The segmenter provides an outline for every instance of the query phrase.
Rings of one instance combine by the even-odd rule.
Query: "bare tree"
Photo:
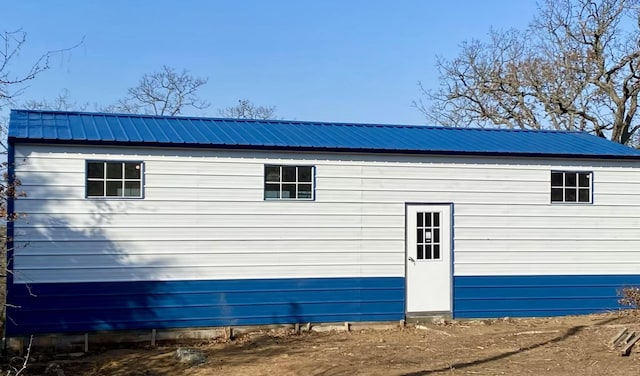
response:
[[[172,68],[163,65],[160,71],[143,75],[137,86],[130,88],[126,97],[113,105],[102,108],[107,112],[140,113],[158,115],[180,115],[186,108],[203,109],[209,107],[209,103],[201,99],[197,93],[199,89],[207,83],[208,79],[193,76],[186,70],[179,72]]]
[[[21,107],[32,110],[46,110],[69,111],[85,111],[89,106],[88,102],[80,103],[70,98],[70,93],[68,89],[63,89],[52,101],[45,98],[38,100],[27,100]]]
[[[27,87],[26,84],[40,74],[50,68],[49,61],[52,56],[67,52],[77,47],[84,42],[82,41],[71,47],[46,52],[36,59],[34,63],[25,67],[21,64],[15,64],[15,61],[23,48],[27,40],[27,33],[20,29],[13,31],[8,31],[0,32],[0,111],[6,106],[13,104],[16,97],[23,93]],[[17,65],[19,68],[14,67]]]
[[[51,53],[45,53],[30,66],[18,72],[15,72],[12,63],[17,57],[24,46],[27,34],[20,29],[15,31],[5,31],[0,34],[0,42],[3,46],[0,50],[0,109],[11,103],[14,98],[22,93],[26,89],[23,84],[33,79],[40,73],[47,69],[49,60]]]
[[[632,143],[640,125],[636,118],[640,88],[640,16],[638,0],[546,0],[539,8],[539,13],[526,30],[491,31],[489,41],[472,40],[462,43],[460,54],[451,60],[439,58],[437,65],[440,75],[440,86],[434,91],[419,85],[424,99],[413,103],[429,121],[448,126],[492,126],[514,128],[576,130],[587,131],[623,144]]]
[[[27,33],[20,29],[12,31],[4,31],[0,32],[0,111],[4,110],[7,106],[15,105],[17,97],[24,93],[28,86],[28,83],[37,77],[37,76],[50,68],[49,62],[51,57],[68,52],[83,44],[84,38],[73,46],[61,49],[48,51],[39,56],[32,64],[28,65],[20,64],[16,61],[27,41]],[[0,113],[0,154],[5,154],[7,149],[6,141],[8,118]]]
[[[218,111],[220,116],[229,118],[246,119],[260,119],[262,120],[271,119],[275,116],[276,108],[275,106],[258,106],[247,99],[238,99],[238,105],[225,108]]]

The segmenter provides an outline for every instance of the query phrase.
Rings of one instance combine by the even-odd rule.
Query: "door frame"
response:
[[[431,205],[438,206],[449,206],[450,212],[450,229],[449,233],[450,239],[450,281],[449,292],[451,312],[431,312],[435,315],[440,314],[451,315],[452,318],[455,309],[454,288],[454,269],[455,257],[454,230],[455,226],[454,221],[455,216],[454,213],[455,206],[453,202],[404,202],[404,250],[403,254],[404,258],[404,278],[405,282],[404,305],[404,314],[407,319],[408,308],[407,306],[408,298],[408,284],[409,280],[408,275],[408,238],[407,223],[409,212],[409,207],[414,206],[427,206]]]

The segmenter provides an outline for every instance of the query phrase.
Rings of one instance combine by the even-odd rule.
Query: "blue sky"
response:
[[[143,74],[155,71],[164,64],[179,69],[186,68],[194,75],[208,77],[209,81],[199,94],[213,104],[211,108],[189,114],[217,116],[217,108],[233,105],[241,98],[247,98],[257,104],[277,106],[277,117],[300,120],[409,124],[424,124],[425,120],[417,110],[411,107],[411,101],[419,98],[417,82],[421,81],[428,87],[437,87],[436,56],[456,56],[460,42],[472,38],[485,38],[490,27],[501,29],[526,26],[536,11],[535,0],[398,0],[394,1],[360,0],[252,0],[224,1],[112,0],[108,1],[86,0],[31,1],[3,0],[3,20],[1,30],[22,29],[28,33],[28,41],[12,70],[16,71],[43,52],[73,45],[84,37],[84,44],[51,60],[51,68],[32,82],[20,100],[50,98],[67,88],[73,99],[82,102],[109,104],[124,96],[128,87],[134,86]]]

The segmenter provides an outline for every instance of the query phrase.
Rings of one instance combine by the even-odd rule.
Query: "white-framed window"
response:
[[[264,172],[264,200],[314,200],[314,166],[286,165],[265,165]]]
[[[139,161],[86,161],[86,197],[91,198],[98,198],[102,197],[111,198],[143,198],[142,180],[143,171],[143,163]]]
[[[593,173],[590,171],[551,171],[551,203],[592,203],[592,181]]]
[[[417,247],[416,260],[440,260],[442,257],[440,248],[441,244],[440,233],[441,235],[440,212],[417,212],[417,232],[416,245]]]

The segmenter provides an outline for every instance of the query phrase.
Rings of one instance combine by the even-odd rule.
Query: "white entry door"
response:
[[[406,279],[407,301],[406,306],[408,314],[433,313],[445,313],[451,311],[451,280],[452,276],[451,237],[451,205],[407,205],[406,224]]]

